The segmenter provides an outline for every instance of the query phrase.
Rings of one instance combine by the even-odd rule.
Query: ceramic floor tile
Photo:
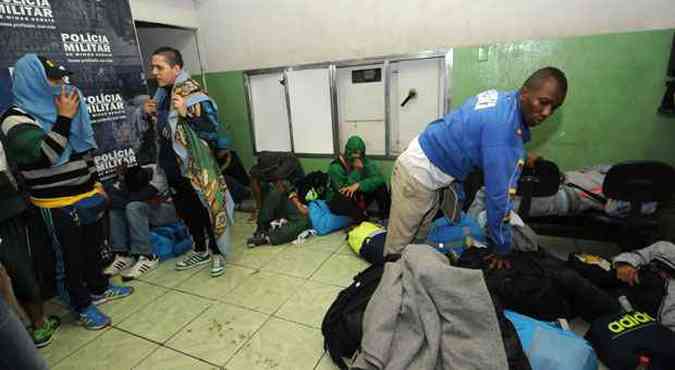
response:
[[[282,320],[273,318],[264,325],[225,366],[226,370],[261,370],[265,369],[284,370],[310,370],[314,368],[323,353],[323,339],[320,330],[307,327]]]
[[[261,246],[254,248],[248,248],[245,244],[245,238],[242,245],[234,247],[233,248],[230,254],[227,258],[228,263],[254,268],[261,268],[269,263],[285,249],[288,245],[272,246]]]
[[[177,292],[171,291],[135,313],[125,320],[121,322],[118,326],[135,334],[158,342],[164,342],[181,329],[186,324],[202,313],[213,302],[198,297]]]
[[[327,310],[342,289],[339,287],[311,281],[307,281],[298,291],[298,292],[287,301],[275,315],[275,316],[319,328]]]
[[[209,264],[202,265],[190,270],[177,271],[175,267],[176,264],[183,256],[176,258],[172,258],[161,262],[158,268],[141,276],[139,280],[155,284],[167,288],[173,288],[189,278],[199,271],[207,267]]]
[[[74,316],[68,315],[62,319],[61,326],[55,336],[53,342],[46,347],[39,349],[39,353],[46,359],[50,368],[54,368],[55,365],[87,343],[104,334],[109,329],[105,329],[96,331],[88,330],[79,325],[77,321],[75,321]]]
[[[125,369],[130,369],[153,350],[159,346],[157,345],[119,330],[112,328],[83,347],[53,368],[55,370],[79,370],[83,369],[100,370],[108,369],[112,370]]]
[[[168,292],[168,289],[149,284],[142,281],[132,281],[126,284],[134,287],[134,293],[128,297],[106,303],[100,306],[100,309],[111,318],[113,324],[121,322],[135,312],[141,309],[154,300]]]
[[[222,301],[239,305],[259,311],[267,313],[272,313],[275,311],[293,295],[302,284],[303,280],[282,275],[265,272],[260,271],[252,276],[237,288],[225,296]]]
[[[308,240],[302,244],[302,247],[305,248],[328,253],[334,253],[345,245],[346,245],[346,234],[342,230],[327,235],[314,237]]]
[[[244,267],[226,264],[224,274],[218,277],[211,277],[209,269],[204,269],[180,284],[175,289],[188,293],[219,300],[223,299],[225,295],[233,290],[249,278],[256,270]]]
[[[217,370],[219,368],[205,362],[200,361],[180,353],[167,348],[160,348],[141,362],[138,366],[134,367],[134,370]]]
[[[281,273],[301,278],[307,278],[327,259],[331,256],[324,252],[314,250],[311,246],[304,246],[293,246],[288,248],[276,256],[273,261],[264,266],[261,270],[265,271]]]
[[[328,259],[321,267],[319,270],[312,275],[311,280],[345,287],[351,284],[355,275],[367,268],[369,264],[365,261],[354,255],[351,256],[339,254],[335,254]]]
[[[226,304],[216,303],[205,312],[183,329],[167,343],[167,346],[196,357],[222,366],[263,324],[269,316],[264,314]]]

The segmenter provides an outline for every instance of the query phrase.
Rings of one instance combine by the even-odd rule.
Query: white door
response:
[[[339,145],[341,153],[348,138],[353,135],[358,135],[365,141],[368,155],[385,155],[385,113],[384,64],[369,65],[337,68],[336,78],[338,105]]]
[[[391,154],[396,155],[404,151],[411,140],[422,132],[427,125],[444,114],[445,104],[444,80],[446,64],[443,57],[395,62],[391,62],[390,115],[390,126]]]

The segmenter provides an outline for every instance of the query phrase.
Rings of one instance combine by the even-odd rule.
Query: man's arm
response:
[[[511,234],[510,215],[512,208],[511,195],[515,194],[518,179],[525,161],[518,159],[513,148],[505,145],[487,147],[483,149],[483,170],[485,178],[485,186],[487,215],[490,234],[496,246],[496,254],[505,255],[509,253],[511,248]]]
[[[384,177],[381,173],[377,164],[370,160],[368,160],[366,166],[363,171],[363,178],[359,181],[360,185],[359,190],[365,193],[371,192],[384,185],[385,185],[385,181]]]

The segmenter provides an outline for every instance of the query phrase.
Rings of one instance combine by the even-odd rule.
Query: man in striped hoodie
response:
[[[103,221],[107,204],[105,192],[98,181],[91,153],[96,147],[89,115],[85,105],[80,103],[81,93],[73,86],[65,84],[64,77],[70,74],[64,67],[49,59],[29,53],[18,60],[15,66],[13,77],[14,104],[0,117],[0,134],[6,149],[8,159],[14,162],[34,205],[40,208],[63,257],[65,274],[65,287],[70,305],[78,314],[83,325],[88,329],[97,330],[110,325],[110,319],[99,310],[96,305],[118,298],[126,297],[133,292],[133,288],[111,285],[103,273],[100,248],[103,242]]]

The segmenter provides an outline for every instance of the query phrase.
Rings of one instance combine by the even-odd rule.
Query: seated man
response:
[[[251,214],[249,221],[257,220],[257,214],[263,207],[263,196],[269,189],[269,185],[273,185],[278,180],[286,180],[295,187],[297,188],[298,182],[304,178],[305,174],[301,165],[298,159],[293,153],[283,152],[270,152],[264,151],[257,154],[257,163],[250,169],[250,179],[251,191],[255,200],[256,206],[255,212]]]
[[[139,167],[133,167],[126,169],[124,165],[119,169],[117,181],[109,193],[113,200],[110,213],[111,231],[111,248],[115,255],[115,259],[103,272],[109,275],[114,275],[120,273],[124,280],[134,279],[158,266],[159,258],[153,254],[152,246],[150,240],[150,227],[161,226],[178,222],[176,211],[169,196],[168,183],[162,169],[153,163]]]
[[[274,185],[274,188],[269,191],[264,200],[262,208],[258,213],[257,218],[257,227],[256,231],[252,237],[248,239],[247,244],[250,248],[266,244],[277,245],[289,242],[296,239],[299,234],[311,227],[308,215],[308,208],[300,200],[297,192],[290,190],[291,187],[288,181],[277,180]],[[272,229],[270,225],[272,221],[285,219],[278,228]]]
[[[330,185],[327,197],[327,203],[331,211],[336,214],[351,217],[357,224],[368,219],[366,209],[374,199],[377,203],[381,217],[387,218],[389,214],[390,202],[390,195],[384,178],[375,162],[366,158],[366,147],[364,141],[359,136],[352,136],[347,141],[344,154],[338,155],[338,158],[331,163],[328,169],[328,174],[330,178]]]

